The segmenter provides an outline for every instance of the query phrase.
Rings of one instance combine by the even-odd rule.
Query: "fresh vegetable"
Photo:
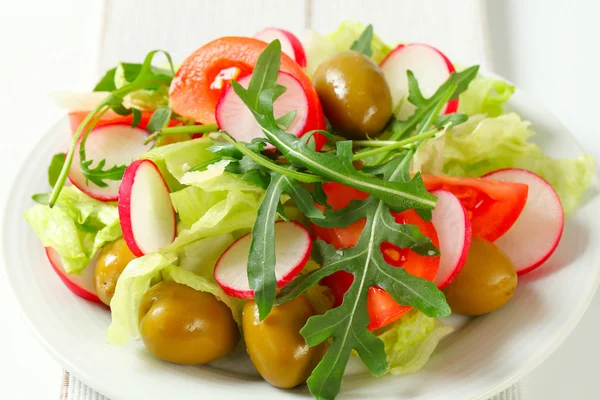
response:
[[[458,112],[473,116],[477,114],[484,114],[488,117],[496,117],[504,114],[503,106],[510,98],[516,89],[513,85],[502,80],[478,75],[470,84],[468,89],[459,96]]]
[[[465,265],[455,279],[444,289],[444,293],[453,313],[471,316],[483,315],[498,309],[506,304],[514,294],[518,280],[513,264],[504,252],[494,244],[482,238],[473,237]]]
[[[78,148],[78,152],[74,155],[68,179],[83,192],[96,199],[103,201],[117,201],[119,191],[120,179],[127,165],[151,149],[151,144],[145,145],[144,141],[148,134],[145,130],[127,125],[117,124],[115,125],[108,125],[92,130],[85,144],[87,161],[81,164],[81,142]],[[101,160],[97,164],[94,160]]]
[[[269,43],[277,38],[281,43],[281,51],[293,60],[297,62],[300,67],[305,68],[307,63],[306,56],[303,46],[299,39],[295,35],[288,31],[283,29],[271,27],[262,30],[253,37],[264,42]]]
[[[104,244],[115,240],[122,236],[117,207],[113,204],[98,201],[88,196],[74,187],[65,187],[57,201],[57,207],[51,208],[46,205],[35,205],[24,213],[24,217],[40,239],[43,246],[53,248],[60,256],[66,274],[81,274],[91,261],[94,256]]]
[[[282,287],[291,281],[305,266],[310,256],[312,245],[309,233],[301,224],[292,221],[288,222],[280,221],[274,225],[275,251],[275,274],[278,288]],[[234,297],[245,299],[254,299],[254,293],[249,282],[250,278],[246,272],[251,246],[263,246],[267,243],[251,244],[253,237],[248,234],[235,241],[222,255],[215,266],[214,277],[226,293]],[[259,252],[264,255],[264,250]]]
[[[64,186],[73,162],[76,151],[80,157],[79,163],[81,168],[85,173],[86,179],[91,180],[97,185],[102,186],[106,180],[121,180],[124,169],[117,166],[109,166],[107,170],[102,170],[107,160],[95,160],[98,164],[93,170],[88,167],[95,161],[87,159],[85,144],[88,136],[97,121],[108,111],[112,110],[121,115],[132,115],[132,125],[136,126],[141,120],[141,111],[136,108],[127,108],[124,104],[124,97],[131,93],[144,88],[156,89],[171,83],[172,75],[156,72],[152,67],[152,62],[155,55],[161,51],[156,50],[148,53],[139,71],[131,83],[114,90],[88,114],[78,127],[71,142],[64,164],[49,198],[48,204],[52,208],[56,202]],[[166,57],[173,73],[174,68],[168,53],[162,52]]]
[[[72,120],[78,119],[70,150],[53,156],[47,174],[52,193],[32,196],[40,204],[25,215],[46,246],[52,246],[65,271],[80,273],[94,253],[104,246],[95,271],[97,297],[111,306],[112,319],[107,342],[118,345],[141,336],[149,351],[161,359],[182,364],[204,364],[230,353],[236,346],[243,328],[247,350],[259,373],[275,387],[290,388],[305,382],[316,399],[335,399],[350,355],[358,355],[373,376],[410,373],[421,369],[441,339],[453,330],[436,320],[452,312],[478,316],[502,307],[513,296],[518,275],[540,265],[556,247],[562,231],[561,203],[574,207],[596,171],[590,158],[554,161],[527,140],[531,135],[527,123],[503,113],[502,107],[515,89],[509,84],[478,75],[478,66],[457,71],[443,54],[430,46],[415,44],[399,45],[393,52],[373,33],[373,27],[345,23],[332,35],[307,45],[308,65],[315,86],[298,63],[304,63],[302,47],[290,33],[272,28],[258,33],[259,38],[223,37],[193,52],[176,74],[167,52],[170,70],[151,66],[156,51],[150,52],[142,64],[121,63],[105,74],[92,95],[67,97]],[[112,129],[138,133],[140,152],[121,160],[112,157],[121,150],[123,135],[99,146],[97,133]],[[70,170],[80,171],[79,185],[98,198],[97,188],[119,187],[118,204],[93,200],[77,189],[64,186]],[[539,171],[542,178],[523,170],[496,171],[499,180],[479,177],[501,166]],[[81,295],[92,296],[59,270],[59,275]],[[538,202],[552,212],[539,217]],[[582,183],[566,177],[582,175]],[[293,57],[282,54],[282,45]],[[306,229],[310,225],[315,244]]]
[[[469,251],[472,235],[471,222],[466,210],[457,197],[448,191],[442,190],[436,190],[431,193],[439,199],[436,206],[432,213],[432,222],[436,229],[440,245],[440,262],[438,271],[433,282],[441,289],[447,286],[457,276],[464,265]]]
[[[151,160],[137,160],[126,169],[119,191],[119,216],[125,240],[132,253],[139,257],[156,251],[173,241],[176,235],[176,215],[169,194],[169,189],[157,166]]]
[[[127,94],[123,99],[130,107],[134,107],[141,110],[153,111],[161,107],[165,107],[169,106],[168,89],[167,85],[161,85],[155,88],[140,89]],[[115,71],[114,79],[115,89],[119,89],[128,85],[135,81],[141,70],[142,64],[119,63]],[[153,72],[160,75],[172,77],[174,74],[173,70],[169,68],[159,68],[153,67]]]
[[[130,251],[124,239],[120,238],[113,242],[106,244],[102,249],[93,269],[93,284],[98,297],[104,304],[109,306],[115,291],[118,280],[122,272],[130,261],[134,259],[135,255]]]
[[[438,175],[443,174],[458,177],[479,177],[496,170],[508,168],[518,168],[528,170],[538,175],[551,184],[558,194],[566,215],[574,210],[589,186],[596,171],[594,159],[588,154],[576,158],[556,160],[544,154],[540,147],[530,141],[535,132],[530,129],[530,123],[522,120],[518,115],[511,113],[494,118],[486,118],[482,116],[471,117],[469,121],[450,130],[442,137],[428,141],[417,150],[416,159],[420,160],[417,169],[424,173]]]
[[[564,214],[560,200],[556,192],[549,183],[535,174],[525,170],[515,169],[507,169],[490,173],[485,177],[501,181],[525,183],[529,188],[527,201],[521,214],[513,226],[494,243],[511,259],[518,275],[522,275],[533,270],[543,264],[553,253],[559,244],[564,226]]]
[[[179,258],[173,253],[154,253],[132,260],[128,265],[119,278],[111,304],[112,321],[107,332],[107,340],[109,344],[122,345],[139,337],[139,311],[141,302],[144,295],[153,285],[163,280],[172,281],[188,286],[197,291],[209,293],[229,307],[235,321],[241,324],[241,317],[243,302],[226,295],[219,286],[213,281],[200,276],[193,272],[174,265]],[[207,268],[198,264],[197,269]],[[204,245],[213,244],[210,240]]]
[[[224,356],[234,350],[240,339],[240,333],[229,308],[212,294],[195,290],[189,286],[171,281],[164,281],[157,284],[144,294],[141,300],[139,310],[140,336],[147,349],[158,358],[178,364],[205,364]]]
[[[172,192],[182,189],[184,186],[179,180],[193,167],[217,159],[217,156],[207,149],[213,144],[208,137],[204,137],[188,141],[177,143],[162,147],[155,148],[143,155],[140,159],[147,159],[156,164]]]
[[[379,37],[372,32],[372,26],[366,26],[358,22],[344,21],[338,27],[335,31],[325,36],[323,36],[312,30],[307,31],[305,39],[305,48],[307,56],[307,74],[312,75],[320,63],[325,59],[337,52],[350,49],[357,40],[371,27],[370,44],[371,53],[369,55],[375,63],[379,64],[391,50]]]
[[[502,182],[481,178],[457,178],[423,175],[423,180],[428,191],[443,190],[449,191],[459,199],[466,210],[472,224],[472,235],[481,237],[489,241],[494,241],[506,233],[515,222],[525,207],[528,191],[527,185],[511,182]]]
[[[320,225],[345,226],[365,217],[367,222],[356,246],[336,252],[333,248],[318,241],[313,256],[324,267],[297,278],[282,289],[278,304],[296,297],[328,275],[342,269],[354,274],[354,280],[341,305],[320,316],[312,317],[301,332],[309,345],[316,345],[333,336],[333,344],[307,381],[314,396],[333,398],[340,391],[340,379],[353,348],[357,351],[373,375],[379,375],[386,372],[388,367],[382,343],[367,328],[369,319],[366,306],[368,286],[379,286],[388,292],[398,303],[413,306],[431,316],[441,316],[449,313],[445,300],[433,283],[410,275],[403,268],[395,268],[386,263],[380,250],[381,243],[390,241],[401,247],[409,247],[420,254],[437,255],[437,249],[412,226],[395,224],[389,210],[399,212],[415,207],[424,217],[429,217],[434,202],[428,202],[419,175],[411,178],[408,169],[414,149],[398,153],[386,164],[359,173],[351,164],[352,154],[349,142],[337,142],[335,155],[330,153],[317,153],[307,147],[297,138],[282,131],[278,126],[273,115],[272,106],[279,63],[279,42],[274,40],[261,55],[253,74],[262,83],[257,91],[245,89],[235,82],[231,82],[235,91],[255,115],[267,138],[294,167],[308,170],[311,174],[293,171],[294,180],[315,177],[335,181],[371,194],[369,199],[318,220]],[[422,97],[414,78],[411,85],[411,97],[420,110],[402,127],[410,132],[417,128],[415,133],[416,143],[435,123],[450,124],[454,117],[440,121],[438,115],[446,103],[464,91],[478,69],[472,68],[458,74],[453,74],[430,99]],[[271,168],[272,164],[259,157],[249,148],[230,140],[232,145],[262,167]],[[262,283],[262,287],[274,288],[274,279]],[[388,185],[396,186],[396,190],[382,189]],[[270,307],[268,301],[263,305],[267,312]],[[406,187],[399,191],[397,185]]]
[[[408,119],[415,111],[415,105],[408,101],[409,83],[407,77],[407,71],[411,71],[419,82],[419,86],[424,96],[431,97],[456,69],[446,56],[439,50],[429,45],[414,43],[416,44],[401,44],[391,51],[381,63],[381,68],[391,90],[393,104],[400,119]],[[444,115],[456,112],[459,99],[453,99],[447,103],[443,110]]]
[[[381,244],[380,249],[386,262],[392,266],[401,267],[411,275],[432,281],[436,276],[441,258],[421,255],[409,249],[402,249],[388,242]],[[393,298],[379,287],[373,287],[368,290],[367,308],[370,320],[368,328],[373,331],[389,324],[403,316],[411,307],[402,306],[395,302]],[[343,248],[350,248],[356,245],[367,221],[359,220],[346,227],[324,228],[315,224],[311,226],[314,237],[318,240],[322,240],[338,249]],[[328,203],[335,211],[349,206],[352,200],[364,200],[369,196],[352,188],[345,187],[336,183],[329,183],[322,186]],[[418,228],[419,232],[431,239],[433,245],[437,247],[439,242],[436,230],[431,222],[426,222],[412,210],[408,210],[401,213],[392,213],[396,223],[413,225]],[[334,307],[342,304],[343,297],[353,281],[352,275],[344,271],[339,271],[323,279],[321,283],[329,287],[335,296]]]
[[[478,66],[472,66],[462,71],[452,73],[446,82],[440,86],[433,95],[426,99],[420,90],[419,84],[412,71],[406,71],[408,82],[409,94],[406,100],[416,107],[412,115],[405,120],[401,118],[394,117],[387,128],[386,142],[392,144],[376,149],[360,152],[354,156],[359,157],[371,166],[380,164],[389,159],[391,148],[395,151],[407,145],[411,147],[419,147],[423,140],[465,122],[469,116],[458,114],[439,115],[441,111],[436,115],[431,112],[444,109],[446,103],[455,99],[468,88],[470,82],[477,76]],[[437,128],[430,130],[422,128],[431,124]],[[416,128],[418,134],[413,134]],[[427,124],[423,125],[424,120]],[[437,150],[438,146],[433,149]]]
[[[299,81],[288,73],[280,72],[277,79],[277,83],[286,89],[276,100],[273,105],[275,115],[280,125],[285,127],[286,132],[300,137],[309,131],[324,128],[320,126],[307,126],[308,120],[309,100]],[[261,127],[256,121],[253,114],[244,104],[230,85],[222,94],[217,104],[216,111],[216,117],[219,128],[226,131],[237,140],[249,143],[253,138],[264,137]],[[326,139],[322,134],[314,137],[318,142],[314,145],[318,151],[323,145]],[[247,89],[252,75],[248,75],[243,78],[239,79],[238,83]],[[274,147],[270,145],[266,149],[273,149]]]
[[[373,374],[378,375],[387,372],[387,367],[382,344],[367,328],[369,317],[367,311],[367,291],[360,289],[378,285],[389,293],[397,303],[416,307],[433,316],[448,315],[443,297],[438,297],[437,288],[432,283],[409,274],[402,268],[396,268],[386,263],[380,250],[381,243],[391,241],[401,248],[409,248],[422,255],[438,255],[437,250],[428,238],[422,235],[415,226],[397,224],[390,213],[389,208],[376,198],[370,196],[367,200],[353,202],[350,206],[336,212],[326,213],[326,218],[312,221],[321,225],[348,225],[362,218],[368,219],[358,242],[354,247],[337,251],[322,242],[316,242],[318,260],[322,268],[302,276],[283,288],[278,302],[282,303],[296,297],[305,290],[331,274],[342,269],[353,274],[354,279],[340,306],[329,311],[324,315],[311,318],[301,332],[311,346],[317,345],[330,336],[334,337],[333,344],[308,380],[313,395],[331,398],[339,391],[339,379],[345,367],[352,349],[356,349],[359,355]],[[384,170],[384,177],[388,179],[408,179],[408,171],[403,169],[407,167],[409,156],[393,159]],[[410,291],[402,289],[410,286]]]
[[[327,347],[326,342],[314,347],[309,347],[305,340],[299,332],[310,317],[316,314],[307,297],[301,296],[295,299],[273,308],[270,314],[264,320],[260,320],[258,307],[254,301],[248,301],[244,307],[243,318],[243,330],[247,351],[257,370],[265,380],[274,386],[281,388],[292,388],[304,382],[321,359]]]
[[[390,365],[390,374],[395,375],[403,375],[417,372],[424,367],[435,349],[441,340],[455,330],[452,327],[415,310],[412,310],[395,323],[387,327],[384,332],[378,336],[384,343],[388,361]]]
[[[86,300],[97,303],[101,303],[94,286],[94,276],[93,259],[88,267],[86,267],[81,275],[75,275],[66,273],[59,253],[51,247],[46,247],[45,250],[49,261],[52,267],[57,274],[68,289],[78,296]]]
[[[220,71],[227,68],[236,67],[240,68],[239,79],[252,72],[260,54],[268,45],[257,39],[238,37],[224,37],[215,40],[198,49],[185,60],[177,72],[169,92],[171,106],[175,112],[183,116],[205,124],[216,123],[215,110],[217,102],[222,90],[209,88],[211,84]],[[300,66],[286,55],[281,54],[281,71],[289,73],[299,81],[307,96],[309,105],[307,126],[315,126],[315,129],[325,129],[325,123],[317,95],[309,79]]]
[[[363,139],[377,135],[385,128],[392,114],[392,99],[390,90],[381,70],[369,57],[357,51],[348,51],[337,53],[324,60],[315,71],[313,81],[327,117],[336,131],[345,136],[352,139]]]

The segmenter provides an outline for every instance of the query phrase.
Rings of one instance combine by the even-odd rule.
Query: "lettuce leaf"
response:
[[[446,336],[453,332],[453,328],[416,310],[413,310],[392,325],[383,333],[378,336],[384,343],[387,358],[390,365],[390,373],[393,375],[403,375],[419,371],[427,362],[440,341]]]
[[[188,171],[195,166],[217,158],[215,154],[206,149],[213,145],[208,137],[204,137],[196,139],[154,148],[140,158],[152,160],[157,166],[172,191],[176,191],[184,187],[179,181],[184,175]]]
[[[323,36],[312,30],[308,30],[305,40],[305,49],[307,57],[307,73],[310,77],[322,61],[335,53],[340,51],[349,50],[355,40],[357,40],[366,27],[366,26],[360,23],[351,21],[343,21],[333,33]],[[392,49],[375,34],[371,44],[373,52],[371,57],[375,63],[379,64],[389,53]]]
[[[150,287],[163,280],[172,280],[191,287],[197,290],[213,294],[216,298],[228,305],[236,322],[241,323],[241,313],[243,306],[243,301],[231,297],[225,294],[218,284],[213,280],[198,275],[193,272],[175,265],[178,261],[177,255],[170,253],[154,253],[132,260],[127,266],[119,278],[111,305],[112,322],[107,331],[107,340],[110,345],[122,345],[139,337],[138,309],[143,296]],[[211,243],[205,243],[206,247]]]
[[[583,155],[577,158],[556,160],[544,154],[538,145],[528,141],[535,133],[530,127],[530,123],[522,120],[517,114],[512,113],[492,118],[486,118],[482,115],[472,117],[465,123],[455,127],[442,136],[424,143],[417,151],[412,168],[424,173],[462,177],[478,177],[502,168],[520,168],[532,171],[547,180],[557,192],[561,200],[565,213],[573,212],[591,182],[596,170],[595,163],[591,155]]]
[[[51,208],[45,205],[35,205],[24,213],[25,218],[40,239],[44,247],[52,247],[60,254],[65,270],[68,274],[80,274],[90,262],[94,255],[104,244],[115,240],[122,236],[117,207],[114,203],[101,202],[88,196],[73,186],[67,186],[62,190],[55,207]]]
[[[349,50],[355,40],[357,40],[365,29],[365,25],[355,21],[343,21],[334,32],[327,35],[326,36],[334,45],[337,51]],[[382,41],[383,40],[376,35],[374,35],[371,44],[373,53],[371,56],[374,62],[378,64],[391,52],[392,48]]]
[[[224,199],[218,202],[202,215],[202,217],[192,224],[180,224],[178,235],[172,243],[165,246],[161,251],[179,251],[185,246],[195,241],[212,236],[217,236],[242,230],[246,233],[252,228],[262,196],[252,193],[247,193],[237,190],[232,190],[227,193]]]
[[[469,85],[468,89],[459,95],[459,103],[458,112],[472,116],[478,114],[485,114],[489,117],[495,117],[503,114],[503,104],[507,101],[515,91],[515,87],[505,81],[478,75]]]

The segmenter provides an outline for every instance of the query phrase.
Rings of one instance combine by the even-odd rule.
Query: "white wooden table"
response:
[[[490,0],[486,2],[474,0],[441,1],[437,0],[259,0],[176,0],[168,1],[66,0],[40,1],[0,0],[0,75],[2,82],[0,93],[1,138],[0,153],[0,204],[2,210],[11,184],[20,178],[13,173],[34,144],[61,114],[49,103],[46,93],[52,90],[86,91],[93,85],[99,73],[119,60],[137,61],[153,48],[166,48],[179,60],[209,39],[224,35],[249,35],[266,26],[282,26],[301,36],[307,25],[322,32],[331,31],[341,20],[350,19],[373,23],[378,34],[390,41],[422,41],[440,47],[453,59],[465,64],[480,63],[514,81],[537,97],[566,123],[586,148],[600,160],[600,129],[597,123],[600,87],[597,71],[600,60],[596,42],[600,35],[600,25],[594,20],[600,9],[600,3],[562,0]],[[58,397],[61,367],[43,350],[18,310],[0,267],[0,378],[2,399],[54,399]],[[527,400],[596,399],[596,360],[600,358],[600,296],[596,296],[584,319],[560,349],[524,380]]]

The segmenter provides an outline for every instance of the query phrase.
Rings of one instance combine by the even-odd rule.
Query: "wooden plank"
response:
[[[208,41],[221,36],[252,35],[266,26],[278,26],[283,27],[301,36],[305,28],[305,0],[291,0],[287,1],[275,0],[175,0],[171,1],[119,0],[106,0],[106,10],[102,48],[100,49],[99,68],[103,70],[114,66],[118,60],[129,61],[141,61],[148,51],[155,49],[164,49],[170,52],[176,61],[181,61],[191,52]]]
[[[456,63],[467,65],[474,63],[487,64],[485,51],[486,31],[485,18],[482,18],[481,2],[477,0],[456,0],[450,1],[428,0],[353,0],[311,0],[310,7],[311,14],[310,23],[311,27],[321,33],[331,32],[344,20],[359,21],[366,24],[372,23],[376,33],[389,43],[412,42],[423,42],[437,47]]]

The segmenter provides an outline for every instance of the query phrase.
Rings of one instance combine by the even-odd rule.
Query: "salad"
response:
[[[151,51],[141,64],[123,62],[107,72],[91,93],[63,96],[71,126],[71,146],[52,158],[48,171],[50,193],[32,195],[36,203],[23,215],[41,240],[53,269],[75,295],[108,308],[113,319],[106,332],[109,345],[121,345],[140,339],[150,353],[166,362],[195,365],[209,363],[225,356],[249,356],[261,377],[278,388],[292,388],[305,382],[315,399],[333,399],[339,394],[348,359],[358,356],[373,376],[409,374],[423,368],[440,341],[454,330],[442,320],[452,313],[475,317],[494,312],[510,301],[521,276],[543,265],[559,244],[566,216],[576,208],[596,172],[592,156],[556,160],[544,154],[532,140],[531,124],[503,107],[516,89],[509,83],[480,75],[477,66],[459,67],[431,45],[412,43],[390,47],[367,26],[346,22],[327,37],[311,31],[304,45],[290,32],[271,27],[252,37],[223,37],[203,45],[176,67],[166,51]]]

